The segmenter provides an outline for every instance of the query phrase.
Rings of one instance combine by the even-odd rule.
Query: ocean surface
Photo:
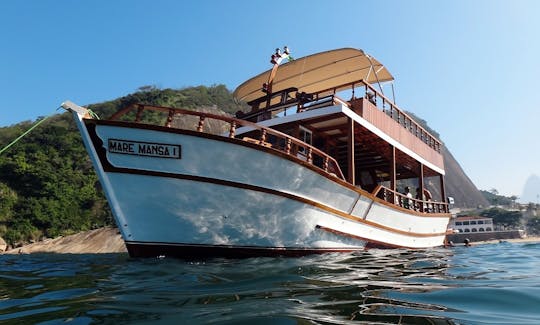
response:
[[[372,250],[350,254],[329,254],[299,258],[212,259],[187,261],[167,258],[133,259],[124,254],[61,255],[57,254],[19,255],[0,255],[0,323],[15,324],[308,324],[540,324],[540,243],[502,243],[417,251],[403,250]]]

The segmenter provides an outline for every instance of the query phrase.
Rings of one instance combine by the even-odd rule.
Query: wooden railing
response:
[[[389,99],[379,92],[372,86],[363,81],[359,81],[365,86],[365,96],[373,104],[381,109],[395,121],[430,147],[440,153],[441,151],[441,142],[433,136],[413,119],[399,108]],[[379,101],[382,107],[379,106]]]
[[[396,205],[403,208],[426,213],[447,213],[449,212],[447,203],[428,200],[422,200],[409,197],[406,195],[390,189],[381,185],[380,185],[372,192],[375,196],[385,201]]]
[[[432,135],[401,109],[391,100],[378,91],[372,86],[362,80],[353,82],[331,88],[308,94],[302,93],[296,94],[297,98],[292,98],[290,94],[298,89],[294,88],[289,88],[275,93],[271,95],[282,100],[268,107],[261,108],[260,105],[267,102],[265,96],[251,102],[252,112],[244,115],[247,117],[254,117],[262,115],[266,112],[276,112],[285,111],[291,107],[296,106],[298,112],[315,109],[321,107],[340,104],[350,107],[350,103],[339,98],[336,93],[348,88],[352,90],[352,99],[358,98],[356,92],[358,88],[363,88],[363,94],[359,97],[364,97],[416,137],[437,152],[441,153],[442,143]]]
[[[244,137],[236,139],[274,149],[293,157],[302,159],[309,164],[318,168],[331,175],[344,179],[343,173],[335,159],[324,152],[300,140],[273,129],[269,128],[247,121],[226,116],[174,108],[147,105],[135,104],[118,111],[118,112],[111,116],[110,120],[119,120],[126,117],[130,112],[135,112],[134,122],[140,123],[142,118],[143,112],[147,110],[167,113],[167,118],[164,125],[166,127],[171,127],[173,120],[176,116],[195,116],[199,118],[196,128],[196,132],[204,132],[204,126],[207,120],[211,119],[224,122],[229,125],[227,133],[222,135],[231,138],[236,138],[236,131],[238,127],[248,127],[257,132],[257,137]]]

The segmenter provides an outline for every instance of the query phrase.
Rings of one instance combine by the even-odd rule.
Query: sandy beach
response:
[[[530,242],[531,243],[540,242],[540,236],[526,236],[528,237],[511,239],[492,240],[486,241],[475,242],[472,244],[489,244],[500,243],[501,241],[505,242],[520,243]]]

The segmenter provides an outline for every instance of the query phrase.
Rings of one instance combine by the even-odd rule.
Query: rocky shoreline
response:
[[[60,237],[52,239],[48,239],[8,250],[2,254],[19,254],[42,253],[62,253],[71,254],[104,253],[126,253],[127,251],[123,239],[116,228],[107,227],[83,232],[72,235]]]

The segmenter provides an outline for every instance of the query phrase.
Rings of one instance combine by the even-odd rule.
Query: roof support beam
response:
[[[348,172],[348,182],[353,185],[355,185],[355,149],[354,142],[355,144],[354,121],[352,118],[348,118],[348,124],[347,129],[348,137],[347,150]]]
[[[417,191],[416,195],[418,199],[424,200],[427,198],[424,198],[424,167],[422,163],[419,163],[419,182],[418,180],[419,194]],[[424,204],[420,204],[420,211],[423,212],[424,212]]]
[[[394,146],[392,145],[390,145],[391,149],[391,153],[390,170],[390,187],[395,193],[396,189],[396,150]]]

